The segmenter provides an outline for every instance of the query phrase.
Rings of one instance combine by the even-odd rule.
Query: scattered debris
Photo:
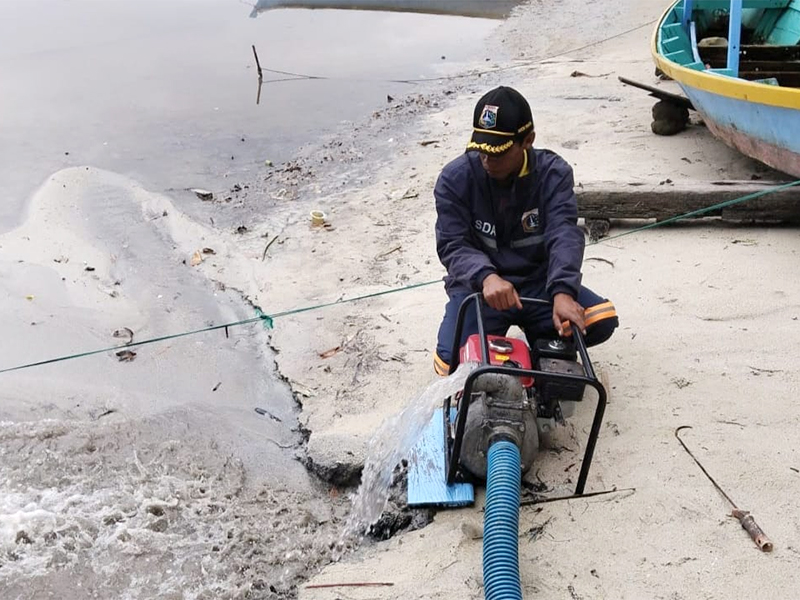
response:
[[[267,160],[264,161],[265,166],[268,167],[272,167],[274,166],[272,161],[267,159]]]
[[[192,267],[198,266],[199,264],[203,262],[204,258],[203,254],[198,250],[199,251],[195,251],[191,258],[191,259],[190,263]]]
[[[201,250],[203,254],[214,255],[216,254],[215,250],[209,247],[205,247]]]
[[[99,420],[99,419],[109,415],[117,412],[116,409],[105,409],[104,411],[96,415],[93,415],[93,420]]]
[[[774,370],[754,367],[748,365],[748,367],[751,371],[753,375],[758,376],[762,374],[762,373],[766,374],[770,376],[777,373],[782,373],[785,371],[778,369]]]
[[[117,298],[119,295],[118,291],[114,289],[103,287],[102,285],[98,285],[97,288],[100,291],[108,295],[112,298]]]
[[[216,392],[220,387],[222,383],[223,382],[219,382],[212,388],[212,392]]]
[[[119,362],[131,362],[136,359],[137,354],[136,352],[129,350],[123,350],[116,352]]]
[[[267,410],[256,406],[255,411],[256,413],[263,416],[267,416],[271,419],[277,422],[282,422],[282,419],[281,419],[273,414]]]
[[[730,425],[737,426],[743,429],[747,427],[746,426],[742,424],[735,421],[723,420],[716,420],[717,423]]]
[[[83,269],[88,272],[93,272],[96,270],[95,267],[91,266],[87,266]]]
[[[678,387],[678,389],[683,389],[691,385],[692,385],[693,382],[689,380],[682,378],[674,378],[671,380],[671,384],[672,383]]]
[[[612,74],[611,72],[606,73],[598,75],[591,75],[577,70],[570,73],[570,77],[574,78],[578,77],[601,78],[606,77]]]
[[[193,192],[199,198],[204,201],[210,201],[214,199],[214,195],[213,192],[207,190],[196,188],[191,188],[189,191]]]
[[[402,246],[401,245],[387,251],[377,255],[375,258],[377,260],[385,257],[393,253],[401,250]]]
[[[545,527],[549,524],[553,517],[550,517],[540,525],[536,526],[532,526],[526,533],[530,542],[536,541],[541,535],[544,531]]]
[[[18,544],[22,543],[25,544],[33,544],[33,540],[29,536],[23,529],[17,532],[15,539],[15,543]]]
[[[572,599],[575,600],[582,600],[582,596],[578,595],[573,585],[568,585],[568,590]]]
[[[277,240],[279,236],[277,235],[275,236],[274,236],[270,242],[268,242],[262,254],[262,259],[260,260],[264,261],[266,257],[268,251],[272,244]]]
[[[116,338],[126,339],[125,344],[129,344],[132,343],[134,336],[134,332],[130,328],[125,327],[115,330],[112,334],[113,337]]]
[[[33,296],[35,295],[26,295],[26,300],[31,301],[33,301],[35,297]]]
[[[243,234],[247,232],[248,230],[248,228],[244,225],[240,225],[242,226],[237,227],[236,232],[238,234]]]
[[[440,140],[427,140],[419,142],[419,145],[426,147],[430,145],[435,144],[440,142]]]
[[[319,589],[324,588],[347,587],[381,587],[394,586],[394,583],[388,582],[359,582],[355,583],[341,583],[319,584],[306,585],[304,589]]]
[[[615,267],[615,263],[613,261],[600,257],[590,257],[584,259],[584,262],[590,261],[594,261],[601,262],[608,264],[613,267]]]
[[[61,257],[53,259],[55,263],[61,263],[65,264],[69,262],[69,257],[63,256],[61,256]]]
[[[401,198],[402,199],[411,199],[419,197],[419,193],[414,190],[410,189],[408,189]]]
[[[333,348],[327,350],[318,354],[320,358],[325,359],[332,357],[344,348],[340,345]]]

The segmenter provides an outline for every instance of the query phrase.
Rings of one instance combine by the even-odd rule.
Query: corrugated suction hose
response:
[[[521,479],[520,452],[516,444],[508,440],[500,439],[491,444],[488,453],[488,466],[483,545],[483,571],[485,596],[486,600],[522,600],[522,595],[519,568],[519,548],[518,535]]]

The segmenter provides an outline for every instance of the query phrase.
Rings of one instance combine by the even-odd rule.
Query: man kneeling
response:
[[[439,176],[434,192],[437,212],[436,232],[437,252],[448,273],[444,281],[449,299],[439,332],[434,366],[440,376],[448,373],[459,306],[468,295],[481,291],[489,308],[483,312],[486,334],[505,335],[511,325],[521,326],[531,346],[536,339],[565,336],[564,324],[569,322],[586,334],[587,346],[606,342],[619,323],[612,303],[581,285],[581,269],[585,244],[584,234],[577,224],[577,201],[574,193],[572,168],[561,157],[551,151],[532,148],[535,137],[531,108],[523,96],[510,87],[499,87],[485,94],[475,106],[472,137],[465,154],[448,164]],[[478,329],[474,311],[468,311],[460,345]],[[540,305],[521,305],[520,296],[550,300],[553,308]]]

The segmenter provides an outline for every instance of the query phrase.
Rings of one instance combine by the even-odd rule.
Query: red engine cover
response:
[[[529,346],[522,340],[500,336],[488,335],[490,359],[490,365],[503,365],[510,361],[514,362],[517,367],[524,369],[532,369]],[[482,358],[480,338],[478,334],[473,334],[468,339],[465,345],[460,350],[460,362],[480,362]],[[522,381],[523,387],[531,387],[534,383],[532,377],[523,377]]]

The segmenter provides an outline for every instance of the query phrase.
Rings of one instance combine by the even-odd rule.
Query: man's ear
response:
[[[535,131],[532,131],[524,138],[523,143],[523,147],[524,149],[528,149],[532,147],[536,136]]]

